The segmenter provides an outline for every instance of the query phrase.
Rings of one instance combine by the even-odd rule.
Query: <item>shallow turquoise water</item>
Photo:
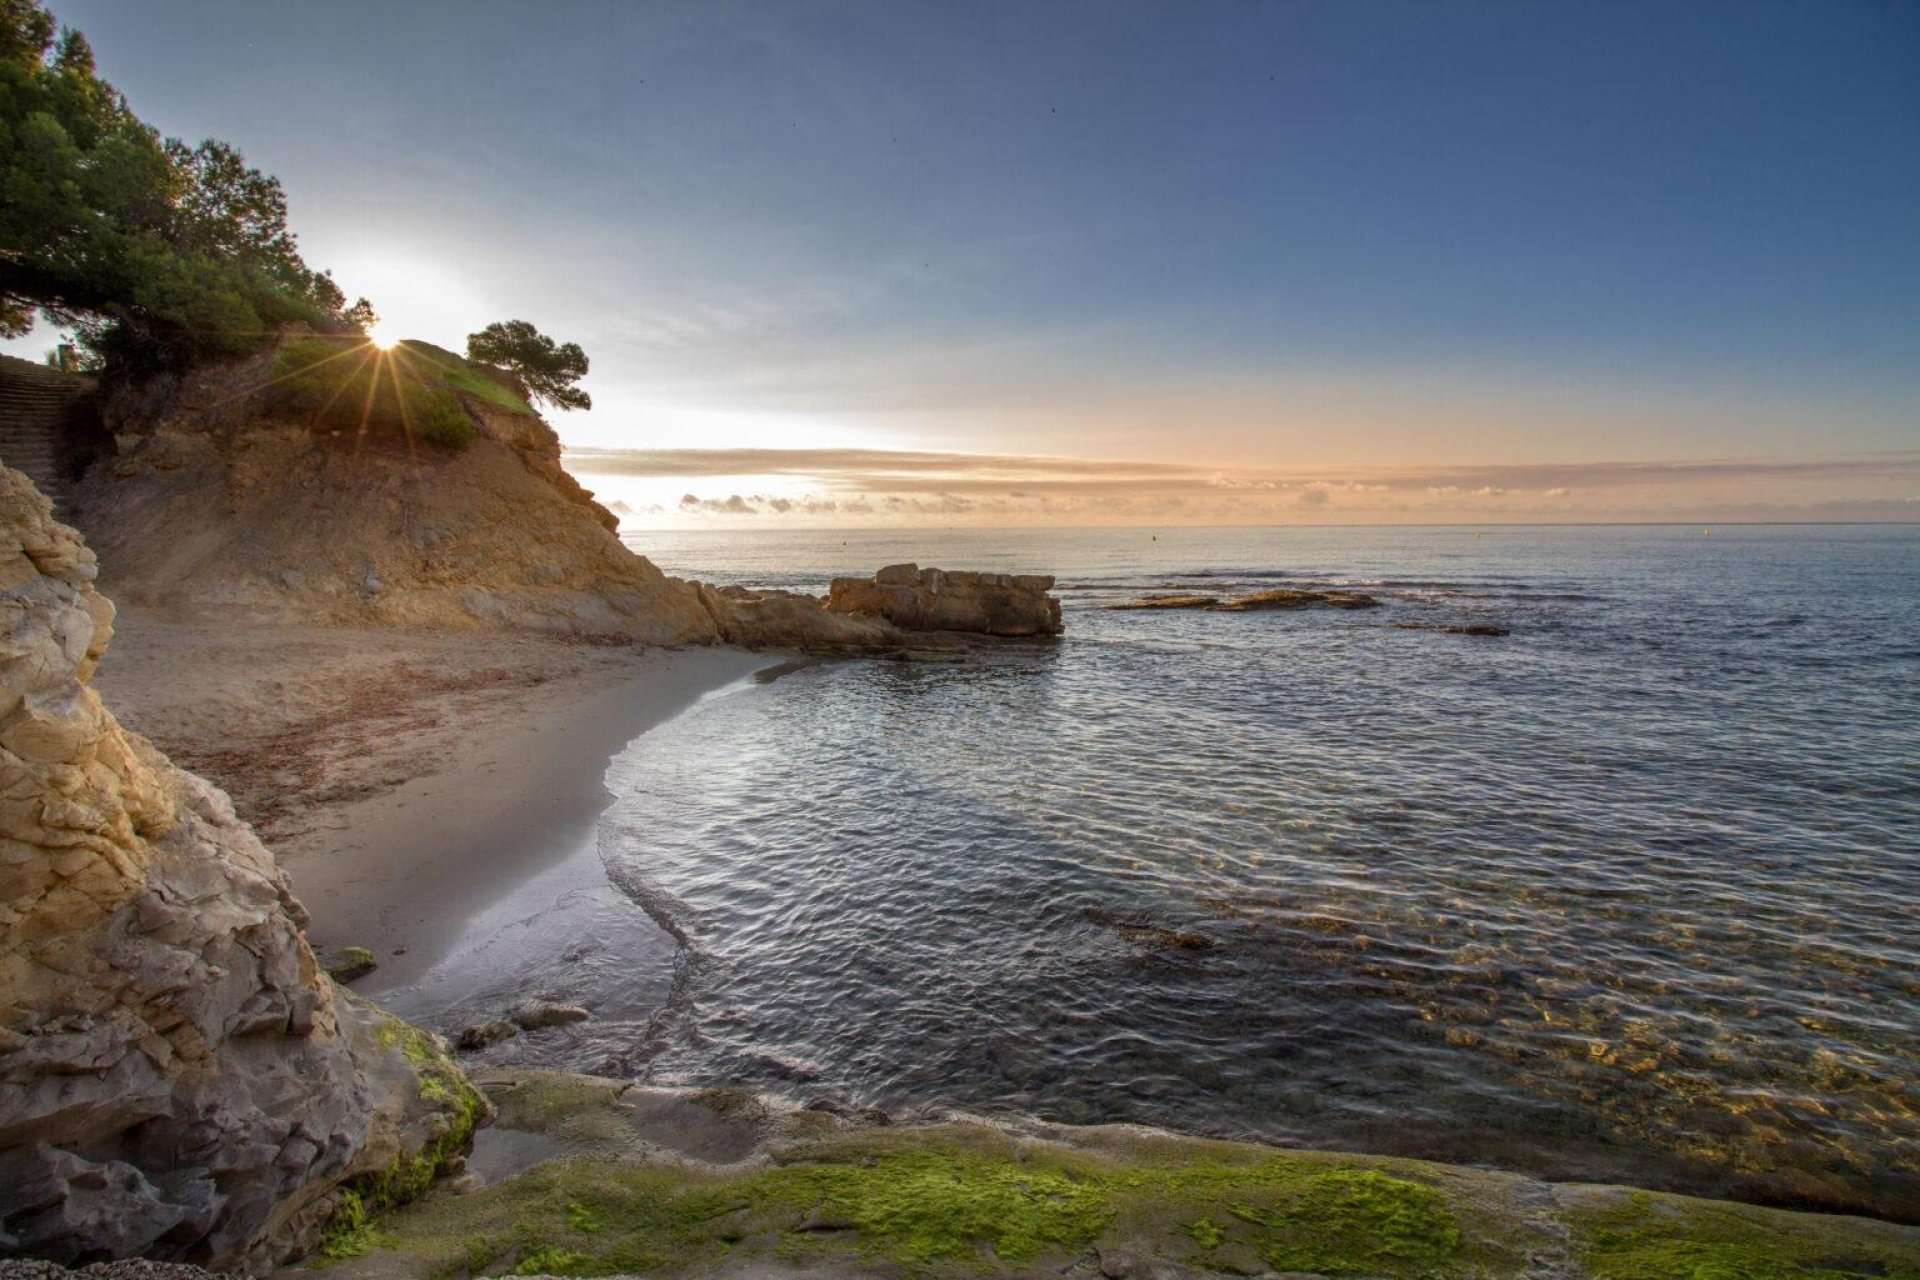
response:
[[[858,662],[817,666],[708,706],[642,738],[616,761],[600,848],[617,882],[685,941],[672,1005],[621,1058],[656,1081],[738,1082],[898,1110],[949,1107],[1386,1150],[1920,1218],[1920,529],[1881,527],[1636,528],[1251,530],[628,535],[670,574],[811,589],[892,561],[1060,575],[1069,635],[961,667]],[[1220,592],[1291,583],[1359,585],[1389,601],[1378,611],[1245,614],[1105,612],[1098,605],[1164,586]],[[1470,621],[1507,627],[1501,639],[1428,629]]]

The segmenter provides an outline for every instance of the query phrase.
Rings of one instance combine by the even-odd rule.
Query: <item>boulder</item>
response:
[[[509,1018],[522,1029],[530,1031],[587,1021],[591,1016],[588,1010],[579,1006],[539,1001],[527,1001],[517,1005],[510,1011]]]
[[[458,1036],[457,1047],[464,1051],[477,1051],[518,1035],[521,1029],[515,1022],[502,1018],[466,1027]]]
[[[95,558],[74,530],[53,521],[48,503],[20,473],[0,468],[0,994],[0,1251],[64,1262],[136,1255],[257,1273],[313,1245],[351,1186],[390,1186],[395,1167],[424,1172],[460,1145],[487,1109],[435,1040],[356,998],[326,978],[301,931],[307,918],[270,854],[215,787],[174,767],[150,743],[121,727],[88,683],[111,638],[114,609],[94,588]]]

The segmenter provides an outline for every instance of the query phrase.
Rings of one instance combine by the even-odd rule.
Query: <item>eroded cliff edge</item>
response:
[[[112,636],[113,605],[93,588],[97,562],[76,531],[54,521],[48,503],[21,473],[0,468],[0,1251],[73,1262],[138,1254],[256,1272],[313,1245],[340,1209],[417,1194],[460,1148],[487,1109],[434,1040],[336,987],[321,971],[301,932],[305,917],[273,859],[217,788],[172,766],[152,745],[119,725],[88,683]]]
[[[719,631],[691,584],[670,578],[620,543],[613,518],[561,468],[559,437],[509,389],[487,381],[495,374],[423,345],[415,356],[368,357],[393,361],[381,378],[447,381],[471,428],[453,445],[377,422],[363,431],[280,394],[300,371],[302,339],[290,335],[251,358],[112,390],[102,408],[115,452],[92,467],[74,493],[74,518],[109,569],[108,589],[126,601],[178,608],[244,610],[249,619],[448,627],[512,627],[668,644],[717,641]]]

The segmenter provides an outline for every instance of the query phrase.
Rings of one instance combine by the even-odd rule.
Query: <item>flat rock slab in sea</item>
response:
[[[1107,610],[1197,610],[1223,612],[1244,612],[1314,608],[1363,609],[1378,607],[1382,602],[1364,593],[1290,588],[1275,588],[1231,598],[1200,594],[1172,594],[1152,595],[1104,606]]]

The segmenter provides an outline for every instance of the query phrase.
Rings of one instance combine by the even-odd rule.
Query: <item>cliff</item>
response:
[[[251,358],[111,392],[102,408],[116,454],[94,466],[73,493],[74,518],[110,570],[107,588],[128,602],[242,611],[255,620],[522,628],[664,644],[715,641],[720,632],[691,585],[668,577],[619,542],[612,517],[560,467],[560,440],[500,376],[420,343],[380,352],[364,343],[329,351],[330,340],[292,335]],[[388,382],[408,389],[404,397],[382,399]]]
[[[88,683],[111,638],[114,607],[94,589],[95,558],[74,530],[53,521],[49,504],[20,473],[0,468],[0,1251],[72,1262],[139,1254],[257,1272],[314,1244],[339,1210],[415,1195],[462,1145],[487,1108],[432,1039],[344,992],[322,974],[301,932],[305,917],[273,859],[216,788],[174,767],[145,740],[121,727]]]

